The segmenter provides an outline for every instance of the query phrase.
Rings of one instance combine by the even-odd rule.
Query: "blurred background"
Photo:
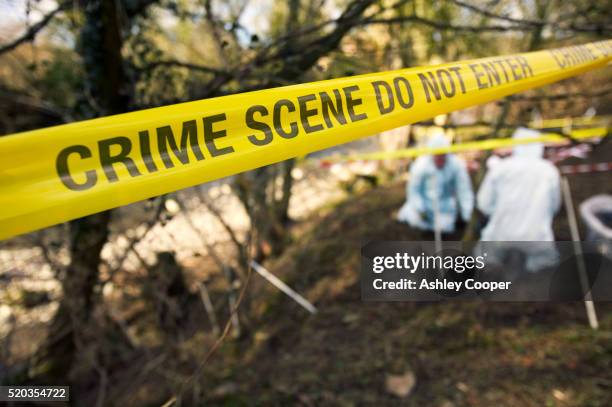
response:
[[[455,142],[507,136],[518,126],[538,125],[561,135],[591,127],[609,129],[612,101],[611,71],[609,67],[488,104],[456,112],[437,120],[403,127],[306,157],[290,160],[0,242],[0,384],[70,384],[72,406],[219,405],[406,405],[603,406],[612,405],[612,305],[598,304],[600,330],[590,330],[582,303],[496,304],[480,302],[419,303],[361,303],[359,288],[360,247],[364,240],[420,240],[421,234],[394,219],[403,202],[411,159],[329,161],[330,156],[393,150],[418,145],[434,125]],[[0,1],[0,135],[119,113],[241,92],[373,72],[570,45],[612,37],[612,3],[608,0],[182,0]],[[610,162],[612,143],[602,136],[546,150],[548,159],[561,166]],[[576,206],[596,194],[612,193],[610,171],[584,171],[567,175]],[[253,270],[253,263],[270,271],[318,308],[313,315]],[[489,153],[463,153],[475,190],[481,182]],[[553,223],[556,240],[572,240],[564,207]],[[468,224],[457,238],[477,241],[479,231]],[[580,218],[582,236],[588,231]]]

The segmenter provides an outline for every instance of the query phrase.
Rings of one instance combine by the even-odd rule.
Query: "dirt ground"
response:
[[[359,251],[363,240],[405,240],[418,239],[410,229],[395,222],[392,216],[404,199],[404,185],[396,184],[371,190],[331,208],[311,223],[311,227],[281,259],[267,266],[316,305],[320,312],[311,316],[285,296],[269,288],[255,275],[250,291],[255,311],[251,325],[255,331],[251,340],[231,343],[220,349],[203,373],[210,385],[206,405],[330,405],[525,406],[612,406],[612,303],[597,303],[601,330],[589,329],[583,303],[488,303],[477,301],[438,303],[365,303],[360,300],[359,279]],[[568,176],[576,204],[596,193],[611,192],[612,174],[606,172]],[[387,378],[411,373],[416,377],[416,385],[408,397],[402,400],[389,392],[385,385]],[[596,148],[588,160],[570,159],[563,163],[606,162],[611,156],[612,142]],[[563,209],[557,216],[554,227],[557,240],[570,239],[565,213]]]

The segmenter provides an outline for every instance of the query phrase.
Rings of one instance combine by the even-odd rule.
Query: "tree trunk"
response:
[[[101,336],[108,336],[101,330],[112,329],[115,325],[105,318],[94,321],[93,314],[100,299],[96,291],[102,250],[107,241],[111,211],[106,211],[70,222],[70,250],[71,260],[64,274],[60,277],[63,290],[63,297],[55,316],[46,342],[36,357],[34,373],[39,379],[65,381],[74,367],[81,348],[91,342],[100,341],[99,345],[103,343]],[[85,20],[81,33],[80,42],[80,50],[86,74],[86,91],[90,97],[93,116],[124,112],[128,107],[125,91],[125,78],[121,53],[122,41],[119,16],[118,2],[99,0],[87,2],[84,7]]]
[[[71,234],[71,261],[61,279],[63,291],[63,296],[51,326],[47,341],[41,352],[37,356],[38,360],[35,369],[36,376],[41,376],[52,380],[56,379],[61,381],[67,378],[80,346],[84,343],[85,337],[94,307],[97,302],[95,287],[98,281],[98,269],[101,251],[108,238],[108,225],[110,218],[110,212],[108,211],[70,222]]]

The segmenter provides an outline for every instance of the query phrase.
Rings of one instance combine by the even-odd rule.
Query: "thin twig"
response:
[[[230,315],[224,327],[222,334],[217,339],[198,366],[195,372],[184,381],[176,395],[174,395],[165,403],[162,405],[168,407],[172,405],[181,398],[185,391],[187,391],[190,385],[192,385],[196,377],[200,375],[204,367],[217,350],[224,342],[232,326],[232,319],[237,312],[245,296],[250,280],[252,273],[252,268],[249,263],[248,271],[246,279],[234,307],[231,311]],[[249,240],[249,248],[250,246],[250,238]]]

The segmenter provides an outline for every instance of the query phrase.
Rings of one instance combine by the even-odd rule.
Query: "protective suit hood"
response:
[[[438,129],[441,131],[437,131],[431,135],[427,141],[427,147],[430,148],[437,148],[446,147],[450,145],[449,141],[445,136],[442,130]]]
[[[544,153],[544,145],[541,143],[531,143],[527,144],[517,145],[513,148],[513,157],[530,158],[542,158]],[[511,137],[516,140],[534,138],[541,136],[540,132],[530,129],[522,127],[518,127],[515,131]]]

